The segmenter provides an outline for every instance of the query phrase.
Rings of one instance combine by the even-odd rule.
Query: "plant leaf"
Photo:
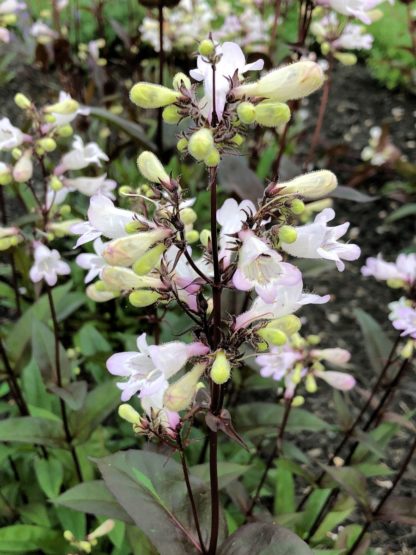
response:
[[[246,465],[236,464],[238,463],[220,461],[218,464],[218,470],[219,488],[222,489],[224,488],[247,472],[251,467]],[[205,482],[209,482],[209,463],[205,463],[203,464],[197,465],[190,468],[190,473]]]
[[[321,464],[321,466],[327,473],[340,487],[344,491],[350,495],[361,505],[365,508],[369,508],[370,506],[369,498],[367,490],[366,478],[356,468],[350,467],[334,467]],[[328,480],[324,479],[325,486]]]
[[[65,439],[62,422],[44,418],[27,416],[29,417],[23,417],[9,418],[0,422],[0,441],[5,442],[15,442],[59,447],[63,448],[65,444]]]
[[[379,198],[378,196],[371,196],[363,193],[351,187],[339,185],[330,195],[331,197],[335,198],[348,200],[359,203],[366,203],[373,202]]]
[[[78,381],[69,384],[61,388],[53,384],[49,385],[49,390],[61,398],[67,404],[69,408],[75,411],[79,410],[83,407],[87,394],[87,388],[88,386],[86,381]]]
[[[59,494],[60,488],[63,482],[64,474],[62,463],[55,458],[50,457],[46,459],[37,458],[34,463],[34,467],[37,479],[42,489],[48,498],[54,498]]]
[[[66,543],[61,533],[39,526],[23,524],[17,524],[12,526],[8,526],[0,528],[0,552],[15,553],[19,554],[33,552],[51,554],[62,553],[66,546]]]
[[[55,356],[55,336],[48,326],[41,321],[34,319],[32,323],[32,346],[33,358],[40,369],[44,381],[56,383],[57,379]],[[60,364],[62,377],[64,381],[68,380],[70,375],[70,367],[66,351],[59,342],[59,350]]]
[[[416,203],[409,203],[402,206],[387,216],[385,220],[386,222],[391,223],[403,218],[416,215]]]
[[[360,309],[355,309],[354,312],[364,337],[364,343],[370,363],[373,368],[377,373],[381,367],[387,359],[392,347],[392,343],[380,326],[368,313]]]
[[[251,523],[245,525],[240,528],[225,541],[219,548],[218,555],[311,555],[312,553],[308,546],[297,536],[293,532],[273,523]]]

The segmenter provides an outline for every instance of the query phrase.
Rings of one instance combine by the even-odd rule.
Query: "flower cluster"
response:
[[[16,0],[3,0],[0,4],[0,42],[8,43],[10,40],[10,33],[8,27],[13,25],[17,22],[18,14],[22,11],[26,9],[26,3],[22,1]]]
[[[147,345],[144,334],[138,338],[138,352],[117,353],[106,362],[110,373],[124,378],[118,384],[125,402],[137,393],[147,416],[142,417],[130,406],[122,405],[121,414],[137,432],[159,437],[171,437],[180,421],[178,411],[206,411],[211,405],[197,394],[207,381],[220,386],[229,382],[233,369],[243,364],[247,346],[259,354],[268,345],[279,348],[299,331],[301,321],[294,315],[304,304],[329,302],[329,297],[304,292],[302,273],[293,263],[297,258],[325,259],[333,262],[339,271],[344,271],[345,262],[357,259],[361,253],[358,246],[339,241],[347,233],[348,223],[332,227],[327,224],[336,217],[332,208],[324,208],[309,225],[295,225],[309,202],[315,203],[336,188],[338,179],[330,171],[322,170],[299,176],[291,181],[270,183],[258,203],[228,199],[218,210],[213,196],[211,229],[196,229],[197,217],[178,179],[168,174],[158,158],[151,152],[143,151],[136,162],[147,184],[127,194],[136,201],[133,210],[118,207],[101,193],[91,198],[87,222],[74,226],[73,231],[81,235],[77,246],[94,240],[95,254],[80,254],[77,259],[79,265],[88,270],[87,281],[99,278],[88,286],[87,293],[95,301],[105,301],[125,294],[134,307],[178,305],[194,322],[195,342],[188,344],[177,341],[160,345]],[[172,89],[143,82],[134,85],[130,94],[131,100],[142,109],[164,108],[164,118],[171,123],[184,119],[188,124],[178,137],[178,149],[208,167],[210,191],[216,188],[216,169],[224,153],[238,153],[242,137],[249,125],[277,126],[291,117],[286,101],[304,97],[322,86],[323,76],[320,66],[310,61],[295,63],[272,71],[252,83],[243,82],[246,71],[263,69],[262,60],[247,65],[242,50],[234,43],[217,44],[208,39],[201,42],[196,70],[190,72],[195,84],[184,74],[175,75]],[[252,293],[255,297],[248,309],[240,314],[223,315],[217,299],[223,289]],[[325,350],[306,354],[304,343],[298,338],[305,366],[310,359],[316,376],[320,377],[318,363],[326,357]],[[343,382],[335,376],[332,381],[345,389],[352,383],[350,377]],[[176,378],[189,362],[193,367]]]
[[[380,14],[374,9],[386,0],[317,0],[317,4],[327,7],[343,15],[357,18],[365,24],[369,24],[374,20],[378,18]],[[390,4],[394,4],[394,0],[389,0]]]
[[[408,337],[412,340],[416,340],[416,254],[400,254],[397,258],[395,263],[385,261],[380,254],[376,259],[372,257],[367,259],[366,264],[362,269],[362,274],[367,277],[373,277],[379,281],[385,281],[391,288],[403,290],[404,296],[397,301],[389,304],[390,311],[389,318],[392,321],[393,327],[401,332],[401,336]]]

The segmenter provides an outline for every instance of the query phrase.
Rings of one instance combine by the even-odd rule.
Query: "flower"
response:
[[[234,198],[228,198],[223,204],[221,208],[217,210],[217,221],[221,227],[220,240],[220,248],[219,257],[225,267],[229,265],[232,253],[232,249],[235,245],[235,240],[231,236],[241,231],[248,217],[256,213],[255,205],[249,200],[244,200],[239,203]]]
[[[30,29],[30,34],[37,39],[38,42],[42,44],[46,44],[59,37],[59,34],[55,31],[51,29],[48,25],[43,22],[39,20],[34,23],[33,24]]]
[[[0,41],[5,43],[9,43],[10,41],[10,33],[7,28],[1,27],[0,28]]]
[[[91,197],[95,195],[102,195],[107,197],[112,200],[115,200],[115,196],[112,191],[117,187],[117,183],[111,179],[107,179],[107,175],[106,173],[96,177],[92,177],[84,176],[71,179],[64,177],[62,180],[65,187],[70,191],[77,191],[87,196]]]
[[[70,94],[64,91],[60,91],[57,105],[59,105],[69,101],[73,101],[74,109],[69,112],[71,113],[64,113],[56,111],[50,110],[49,113],[56,119],[50,127],[58,127],[63,126],[69,124],[79,115],[89,115],[90,111],[89,108],[80,106],[73,100]]]
[[[70,266],[61,259],[60,253],[56,250],[50,250],[47,246],[40,243],[34,243],[34,263],[31,268],[29,274],[32,281],[36,283],[44,279],[49,286],[53,286],[57,283],[58,275],[66,275],[70,274]]]
[[[282,262],[282,257],[278,253],[268,246],[266,242],[259,238],[250,230],[244,230],[239,233],[239,237],[242,241],[242,245],[239,251],[237,269],[233,276],[233,283],[236,288],[243,291],[247,291],[255,288],[258,295],[266,302],[272,302],[275,297],[275,287],[282,285],[292,285],[300,281],[302,277],[300,272],[297,268],[290,264]]]
[[[11,14],[26,9],[26,4],[17,0],[4,0],[0,5],[0,15]]]
[[[56,168],[54,173],[57,175],[69,170],[79,170],[85,168],[91,164],[95,164],[101,167],[101,160],[105,161],[109,160],[108,156],[104,153],[96,143],[92,142],[84,145],[82,138],[78,136],[75,136],[72,146],[73,150],[64,155],[59,166]]]
[[[261,297],[256,298],[251,307],[248,311],[238,316],[235,323],[234,327],[235,331],[246,327],[259,320],[270,320],[294,313],[302,306],[308,304],[322,304],[327,302],[331,299],[329,295],[321,296],[313,294],[307,294],[303,293],[303,282],[300,280],[291,286],[278,284],[274,288],[274,300],[270,303],[266,303]]]
[[[329,7],[341,14],[355,17],[366,24],[370,24],[372,21],[368,12],[385,0],[317,0],[317,3],[324,6]],[[392,5],[395,0],[389,0]]]
[[[361,269],[361,274],[367,277],[372,276],[379,281],[398,280],[402,281],[410,286],[416,282],[416,253],[405,254],[401,253],[397,258],[395,263],[385,261],[380,253],[377,257],[371,257],[366,260],[366,264]]]
[[[226,42],[221,45],[216,45],[216,55],[221,57],[216,65],[215,76],[215,107],[217,119],[221,120],[226,102],[227,95],[231,88],[231,80],[236,73],[241,78],[247,71],[264,69],[264,60],[258,60],[250,64],[246,64],[244,53],[236,43],[230,42]],[[206,103],[205,112],[210,123],[213,115],[214,102],[213,93],[213,72],[211,63],[200,55],[197,59],[197,69],[191,70],[190,74],[195,80],[204,82],[204,89],[205,95],[202,102]]]
[[[255,361],[261,368],[260,373],[262,377],[268,378],[270,377],[277,381],[279,381],[292,369],[296,362],[300,361],[302,359],[302,355],[298,352],[292,349],[290,345],[282,347],[272,347],[269,352],[256,357]]]
[[[410,301],[402,297],[399,301],[393,302],[388,305],[390,309],[389,319],[393,322],[393,327],[398,330],[402,331],[401,336],[409,336],[416,340],[416,308],[412,306]]]
[[[3,117],[0,121],[0,150],[11,150],[16,147],[18,147],[25,141],[25,136],[20,129],[12,125],[8,117]]]
[[[360,248],[354,244],[344,244],[337,241],[346,233],[350,224],[348,222],[332,228],[327,226],[327,222],[331,221],[335,217],[335,213],[333,209],[327,208],[317,215],[313,223],[302,226],[296,228],[297,233],[297,237],[296,241],[290,244],[286,243],[282,243],[282,249],[290,255],[303,258],[321,258],[334,261],[339,271],[343,271],[345,267],[343,260],[353,261],[360,257]]]
[[[84,269],[89,270],[85,278],[85,283],[89,283],[96,277],[100,275],[102,270],[106,265],[106,261],[101,256],[105,246],[102,241],[101,238],[97,238],[93,244],[95,254],[83,253],[77,256],[75,262],[76,260],[77,265]]]
[[[192,357],[206,354],[209,350],[206,346],[199,342],[188,344],[176,341],[157,346],[148,346],[145,333],[137,338],[138,352],[126,352],[113,354],[107,361],[107,368],[111,374],[124,377],[128,380],[116,384],[122,392],[121,399],[124,403],[137,393],[142,398],[157,395],[163,405],[163,395],[168,386],[168,379],[177,373],[187,362]]]

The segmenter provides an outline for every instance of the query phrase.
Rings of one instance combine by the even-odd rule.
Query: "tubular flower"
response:
[[[366,277],[372,276],[379,281],[388,281],[392,280],[397,281],[401,281],[409,286],[410,286],[416,282],[416,254],[412,253],[410,254],[400,254],[397,258],[395,263],[385,261],[380,253],[377,258],[371,257],[366,260],[366,264],[362,267],[361,272]]]
[[[399,301],[390,303],[389,305],[390,311],[389,318],[392,322],[394,328],[402,332],[400,336],[410,336],[411,338],[416,339],[416,309],[411,302],[402,297]]]
[[[64,177],[62,181],[64,185],[68,190],[68,192],[73,191],[77,191],[87,196],[91,197],[95,195],[102,195],[107,197],[112,200],[115,200],[115,196],[113,192],[117,185],[115,181],[111,179],[107,179],[107,173],[96,177],[86,177],[68,178]]]
[[[88,270],[85,279],[85,283],[89,283],[98,276],[100,276],[103,269],[106,265],[106,262],[102,256],[102,253],[104,249],[104,245],[101,239],[97,238],[93,244],[95,254],[83,253],[76,257],[76,261],[77,265],[84,269]]]
[[[101,166],[101,161],[109,161],[108,157],[100,148],[96,143],[92,142],[84,145],[82,138],[78,136],[75,136],[72,146],[72,150],[64,155],[59,166],[55,170],[55,174],[59,175],[69,170],[80,170],[85,168],[91,164]]]
[[[12,150],[12,149],[20,146],[25,140],[25,136],[21,130],[11,124],[9,118],[3,117],[0,121],[0,150]]]
[[[372,21],[369,12],[378,5],[385,1],[383,0],[317,0],[317,3],[324,6],[329,7],[341,14],[355,17],[364,23],[369,25]],[[394,4],[394,0],[389,0],[390,4]]]
[[[68,264],[62,260],[58,250],[50,250],[47,246],[40,243],[35,243],[34,248],[34,263],[29,271],[30,279],[35,283],[36,283],[44,279],[48,285],[52,287],[56,284],[59,275],[66,275],[70,274],[70,268]]]

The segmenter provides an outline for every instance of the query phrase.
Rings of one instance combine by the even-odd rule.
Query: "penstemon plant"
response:
[[[330,297],[304,292],[301,271],[292,263],[296,258],[328,259],[341,271],[361,254],[358,246],[339,241],[347,233],[348,223],[333,227],[327,225],[336,215],[330,207],[321,211],[310,224],[293,226],[308,201],[326,196],[338,185],[335,175],[325,169],[299,176],[288,182],[270,182],[257,205],[245,199],[241,203],[229,198],[218,208],[217,169],[224,155],[238,155],[248,126],[280,127],[289,121],[290,110],[286,102],[308,96],[324,83],[320,65],[307,60],[274,70],[254,82],[244,83],[244,73],[264,67],[261,60],[248,65],[239,46],[233,43],[216,44],[209,38],[200,43],[197,67],[190,75],[204,86],[202,94],[184,73],[175,75],[172,89],[144,82],[136,83],[129,94],[132,101],[143,109],[163,108],[163,119],[169,123],[188,122],[178,136],[178,150],[206,167],[210,206],[210,229],[197,230],[197,216],[179,178],[170,176],[154,153],[145,150],[138,156],[137,165],[147,183],[140,193],[125,193],[137,202],[135,211],[119,208],[103,195],[92,196],[87,222],[73,226],[72,230],[80,235],[76,247],[94,240],[95,254],[79,254],[77,263],[89,270],[87,281],[100,277],[86,288],[88,296],[99,303],[127,295],[132,307],[162,310],[163,316],[177,307],[190,318],[192,342],[175,341],[150,345],[144,333],[137,338],[137,350],[114,353],[107,361],[108,372],[117,377],[121,394],[120,417],[132,424],[135,433],[156,442],[158,458],[152,450],[121,452],[97,462],[107,487],[128,514],[138,500],[128,495],[129,481],[138,481],[145,492],[133,518],[160,553],[260,553],[266,546],[282,542],[280,552],[309,553],[308,547],[299,538],[273,523],[243,525],[226,540],[219,490],[218,446],[223,436],[245,447],[227,406],[233,395],[236,372],[250,359],[255,357],[264,377],[272,376],[280,384],[287,422],[291,407],[303,403],[302,389],[314,393],[318,377],[340,390],[349,391],[356,382],[348,373],[325,370],[324,361],[343,367],[349,361],[349,353],[341,349],[318,349],[319,337],[300,337],[301,322],[295,314],[303,305],[328,303]],[[166,464],[175,475],[179,472],[165,456],[178,452],[182,468],[184,486],[166,507],[152,481]],[[188,472],[187,449],[194,440],[195,427],[206,439],[199,461],[204,462],[205,452],[209,447],[209,501],[201,484]],[[230,313],[223,308],[224,291],[245,292],[248,302],[240,312]],[[271,465],[269,463],[245,512],[245,520],[250,519]],[[142,413],[127,402],[139,399]],[[155,501],[159,502],[158,510],[153,512]],[[152,509],[146,503],[150,496]]]

